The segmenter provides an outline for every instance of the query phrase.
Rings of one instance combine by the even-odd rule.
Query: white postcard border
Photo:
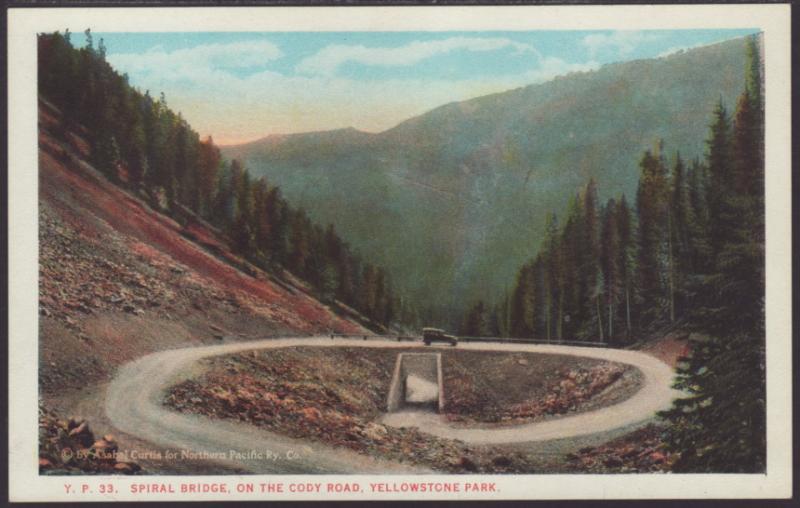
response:
[[[791,337],[791,184],[790,5],[749,5],[450,7],[380,7],[142,8],[29,8],[8,10],[9,158],[9,493],[12,501],[210,500],[265,499],[554,499],[783,498],[791,496],[792,460]],[[38,298],[36,33],[68,29],[78,33],[88,27],[97,32],[122,31],[405,31],[595,29],[761,28],[764,34],[767,156],[766,160],[767,288],[767,473],[763,475],[716,474],[686,475],[439,475],[412,476],[382,475],[165,476],[153,477],[87,476],[69,477],[69,482],[90,484],[94,493],[67,497],[63,486],[68,478],[39,476],[37,460],[37,376]],[[365,489],[370,482],[399,483],[405,481],[496,482],[501,492],[492,494],[344,494],[330,495],[235,493],[224,495],[130,495],[128,485],[154,479],[166,482],[179,483],[223,481],[232,488],[242,482],[359,482]],[[100,495],[98,485],[108,483],[118,486],[116,495]]]

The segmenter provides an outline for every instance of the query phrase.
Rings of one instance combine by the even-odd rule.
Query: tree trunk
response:
[[[627,338],[630,339],[631,333],[631,329],[630,306],[630,293],[628,285],[626,283],[626,318],[627,334]]]
[[[545,318],[546,332],[547,342],[550,342],[551,338],[550,322],[551,318],[550,313],[551,315],[550,302],[548,297],[548,301],[546,307],[546,314]]]
[[[610,342],[612,335],[613,337],[613,319],[612,308],[612,304],[609,300],[608,311],[608,334],[609,340]]]
[[[563,311],[563,295],[559,293],[558,312],[558,319],[556,327],[556,335],[559,342],[563,340],[562,333]]]
[[[670,323],[675,322],[674,282],[674,262],[673,257],[672,234],[671,213],[668,209],[667,217],[668,215],[668,256],[669,264],[668,262],[669,278],[669,305]]]
[[[511,333],[511,310],[510,312],[511,306],[507,295],[505,300],[504,315],[504,337],[510,337]],[[535,326],[535,318],[533,322]]]
[[[604,343],[604,338],[602,322],[601,316],[600,305],[600,301],[599,294],[596,298],[596,310],[597,314],[598,324],[600,335],[600,341]]]

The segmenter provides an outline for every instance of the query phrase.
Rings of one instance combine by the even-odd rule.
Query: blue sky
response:
[[[268,135],[351,127],[375,133],[440,105],[543,81],[571,72],[593,70],[606,63],[660,56],[753,33],[754,29],[725,30],[462,32],[382,32],[156,33],[94,33],[94,41],[104,38],[108,60],[121,72],[128,73],[132,84],[155,95],[163,91],[171,108],[179,110],[202,135],[212,134],[218,143],[243,142]],[[82,44],[83,38],[76,33],[72,43]]]

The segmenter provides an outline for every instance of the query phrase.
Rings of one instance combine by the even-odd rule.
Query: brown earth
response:
[[[690,350],[689,341],[690,333],[679,331],[664,334],[647,341],[642,344],[638,349],[660,359],[672,367],[676,366],[679,358],[687,356]]]
[[[40,442],[39,461],[39,473],[52,475],[77,474],[88,472],[99,474],[137,474],[143,472],[137,463],[129,460],[119,454],[119,448],[114,435],[107,434],[100,438],[96,438],[87,421],[73,418],[59,419],[52,411],[40,406],[39,413],[39,438]]]
[[[656,424],[652,424],[597,447],[585,447],[574,453],[567,454],[567,469],[575,472],[590,473],[658,473],[669,472],[672,464],[677,460],[678,456],[665,450],[665,446],[662,437],[663,427]]]
[[[272,281],[276,277],[247,264],[248,274],[236,268],[247,263],[231,253],[214,233],[196,222],[186,228],[161,213],[155,212],[142,200],[107,181],[85,162],[85,142],[74,136],[71,144],[61,143],[51,133],[58,113],[44,105],[40,108],[39,215],[40,267],[40,380],[43,394],[58,395],[92,381],[106,379],[112,368],[149,352],[185,344],[261,337],[279,334],[308,334],[332,330],[353,333],[364,332],[363,328],[339,316],[304,292],[299,283],[294,287]],[[202,244],[186,238],[188,228]]]
[[[406,349],[350,348],[305,348],[301,347],[243,353],[203,360],[204,373],[171,388],[164,402],[179,411],[247,422],[285,435],[333,444],[373,456],[422,465],[447,472],[534,472],[540,470],[540,458],[504,447],[470,446],[458,440],[436,438],[413,428],[394,428],[376,422],[385,410],[386,399],[397,355]],[[456,407],[466,409],[463,388],[454,389],[451,384],[469,378],[472,387],[492,386],[500,391],[502,382],[515,379],[520,387],[502,397],[501,403],[509,404],[507,411],[518,411],[517,407],[552,391],[552,387],[581,373],[607,369],[620,374],[616,381],[620,381],[626,369],[617,364],[557,355],[492,353],[489,360],[483,352],[448,350],[442,351],[447,400],[454,395],[462,403]],[[482,415],[486,400],[470,407],[473,415]],[[625,397],[629,387],[619,382],[619,397]],[[572,397],[581,390],[580,382],[568,391]],[[499,369],[505,370],[505,379],[492,379]],[[531,421],[519,415],[516,421]],[[586,392],[584,403],[592,400]]]
[[[641,377],[637,369],[626,365],[564,355],[541,355],[465,351],[444,356],[443,372],[446,391],[445,410],[448,420],[455,422],[505,424],[527,423],[562,414],[574,414],[610,405],[628,398],[639,389]]]
[[[67,143],[56,136],[59,112],[41,100],[39,111],[39,377],[40,397],[46,411],[58,411],[59,418],[73,414],[71,406],[82,390],[107,381],[118,366],[153,351],[195,344],[242,340],[280,335],[307,335],[326,332],[363,333],[367,330],[314,299],[303,284],[286,273],[271,274],[254,267],[230,251],[216,232],[200,220],[190,220],[185,226],[152,208],[140,197],[113,184],[86,163],[88,146],[79,134],[71,133]]]

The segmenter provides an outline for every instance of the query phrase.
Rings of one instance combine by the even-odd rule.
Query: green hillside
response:
[[[492,301],[509,288],[518,269],[540,246],[547,212],[554,211],[561,217],[569,200],[592,176],[597,182],[601,199],[624,192],[633,202],[641,152],[662,137],[668,152],[681,148],[684,159],[702,155],[709,116],[719,98],[732,107],[743,86],[746,64],[744,39],[738,39],[661,58],[608,65],[596,71],[570,74],[548,82],[462,102],[445,105],[376,135],[352,129],[272,137],[222,150],[225,156],[240,158],[255,175],[264,175],[274,184],[280,185],[288,199],[307,210],[313,221],[336,223],[342,237],[375,262],[387,267],[397,288],[421,306],[435,309],[438,323],[451,326],[467,305],[479,297]]]

